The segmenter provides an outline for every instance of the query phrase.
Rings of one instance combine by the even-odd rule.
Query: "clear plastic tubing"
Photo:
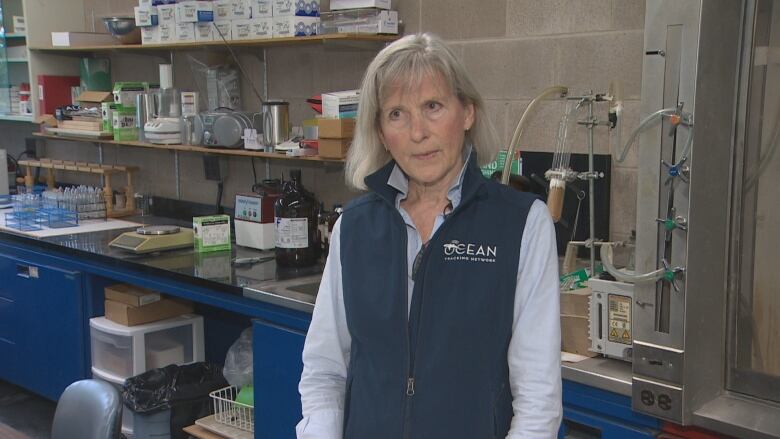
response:
[[[630,274],[619,270],[612,264],[612,246],[615,244],[605,243],[601,245],[600,254],[601,261],[605,270],[613,276],[619,281],[630,283],[634,283],[655,282],[662,278],[665,274],[666,270],[662,268],[648,273],[640,274]]]
[[[545,89],[530,102],[523,113],[516,127],[509,145],[500,183],[507,185],[509,181],[511,169],[512,158],[517,150],[518,144],[530,114],[532,114],[539,102],[553,95],[565,96],[568,92],[568,88],[564,86],[552,86]]]
[[[625,159],[630,148],[636,140],[639,134],[647,128],[651,124],[662,117],[677,114],[677,108],[664,108],[652,113],[644,118],[633,132],[627,141],[620,156],[616,159],[621,164]],[[684,154],[681,156],[686,156],[692,142],[692,132],[689,132],[688,140],[684,149]]]

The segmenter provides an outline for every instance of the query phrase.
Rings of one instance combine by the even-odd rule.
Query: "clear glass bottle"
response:
[[[276,261],[279,266],[286,267],[303,267],[313,265],[318,261],[321,254],[321,246],[318,229],[319,204],[313,195],[304,188],[301,182],[301,171],[297,169],[290,172],[291,180],[284,183],[283,196],[275,203],[276,239]]]

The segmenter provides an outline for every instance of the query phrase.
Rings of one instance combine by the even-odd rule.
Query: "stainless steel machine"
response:
[[[633,311],[633,409],[686,425],[696,425],[738,437],[780,437],[780,267],[774,267],[776,249],[780,243],[780,154],[775,154],[780,138],[780,0],[647,0],[646,12],[641,114],[645,117],[661,112],[660,122],[643,130],[638,146],[639,157],[636,272],[658,274],[635,284]]]

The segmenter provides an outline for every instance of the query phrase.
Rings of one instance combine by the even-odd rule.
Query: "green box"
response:
[[[503,171],[506,159],[507,151],[502,149],[498,154],[495,161],[482,167],[481,170],[484,177],[490,178],[493,173],[497,171]],[[510,169],[510,174],[521,175],[522,159],[517,152]]]
[[[110,133],[113,133],[113,112],[117,109],[116,105],[112,102],[101,102],[102,122],[102,131]]]
[[[212,215],[212,216],[193,217],[194,243],[195,252],[204,252],[230,250],[231,246],[230,219],[230,215]]]
[[[137,141],[139,137],[138,129],[136,125],[136,109],[134,106],[130,107],[121,105],[117,105],[112,114],[112,121],[114,140],[117,141]]]

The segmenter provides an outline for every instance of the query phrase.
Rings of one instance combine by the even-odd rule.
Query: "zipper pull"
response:
[[[414,379],[413,377],[409,377],[407,383],[406,395],[411,397],[415,394],[414,385]]]

